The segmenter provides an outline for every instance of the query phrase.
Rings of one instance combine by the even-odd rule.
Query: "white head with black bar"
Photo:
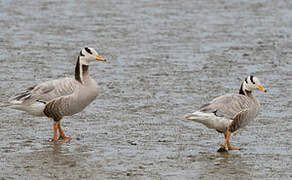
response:
[[[106,61],[106,59],[102,57],[98,54],[94,48],[87,47],[83,48],[80,52],[79,59],[80,57],[80,64],[87,65],[89,65],[87,64],[91,61],[99,60],[97,61]]]
[[[240,88],[239,93],[240,94],[246,95],[247,92],[250,92],[254,90],[259,90],[265,92],[267,92],[263,87],[260,82],[258,78],[254,76],[251,75],[251,76],[246,77],[242,84]]]

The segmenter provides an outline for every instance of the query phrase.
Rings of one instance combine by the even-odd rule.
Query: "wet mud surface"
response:
[[[0,63],[0,101],[4,101],[10,96],[27,86],[61,77],[74,75],[74,67],[80,49],[86,46],[94,47],[100,54],[109,60],[105,63],[90,63],[90,73],[99,84],[99,97],[81,113],[63,119],[62,124],[66,134],[81,139],[68,143],[53,143],[49,141],[53,133],[52,121],[46,118],[34,117],[18,111],[0,107],[0,178],[5,179],[292,179],[292,99],[292,40],[292,2],[273,0],[234,0],[228,1],[202,0],[194,2],[188,1],[77,1],[64,2],[58,1],[5,1],[0,1]],[[224,140],[223,135],[200,124],[183,120],[184,114],[194,111],[202,105],[217,96],[227,93],[237,92],[242,81],[249,74],[256,75],[269,93],[254,92],[261,104],[261,112],[257,118],[246,127],[231,135],[231,144],[243,150],[224,153],[215,152]]]

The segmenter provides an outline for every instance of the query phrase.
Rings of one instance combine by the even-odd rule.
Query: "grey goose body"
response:
[[[58,139],[73,139],[69,137],[66,137],[64,133],[61,128],[60,121],[64,116],[70,116],[77,113],[81,111],[88,105],[97,97],[98,93],[97,83],[90,77],[88,69],[90,60],[91,61],[97,60],[101,61],[105,61],[105,59],[98,55],[98,54],[93,48],[89,48],[85,47],[87,48],[82,49],[78,57],[75,69],[75,78],[62,78],[46,82],[41,83],[28,88],[12,97],[8,101],[4,103],[4,107],[5,106],[15,109],[24,111],[32,115],[39,116],[46,116],[54,120],[54,130],[53,141],[57,141],[57,131],[59,128],[60,138]]]
[[[226,144],[230,150],[234,150],[238,149],[231,146],[229,142],[229,138],[232,132],[244,127],[258,115],[260,109],[260,105],[258,101],[252,94],[252,90],[257,89],[266,92],[256,77],[248,76],[241,85],[240,89],[238,94],[228,94],[220,96],[214,99],[207,104],[203,105],[198,111],[185,115],[185,119],[201,123],[208,127],[208,128],[217,130],[219,132],[224,134],[225,138],[225,142],[221,146],[221,150],[225,150]]]

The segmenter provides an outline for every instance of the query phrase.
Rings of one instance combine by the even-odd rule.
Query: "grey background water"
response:
[[[62,122],[67,135],[82,139],[68,143],[55,144],[48,141],[52,136],[52,121],[45,118],[34,117],[18,111],[5,108],[0,108],[0,178],[5,179],[171,179],[292,179],[292,122],[292,99],[292,64],[292,2],[288,0],[250,0],[146,1],[125,0],[121,1],[23,1],[1,0],[0,5],[0,75],[0,100],[4,101],[10,96],[27,86],[65,76],[72,76],[77,56],[81,48],[88,46],[93,47],[109,61],[105,63],[98,62],[90,64],[90,73],[98,83],[100,92],[98,98],[84,111],[71,117],[64,118]],[[182,115],[196,110],[199,106],[217,96],[227,93],[237,92],[241,81],[250,74],[257,75],[269,93],[254,92],[262,106],[260,115],[245,128],[232,135],[231,140],[232,144],[245,149],[226,153],[216,153],[217,148],[224,140],[222,135],[199,124],[185,121]]]

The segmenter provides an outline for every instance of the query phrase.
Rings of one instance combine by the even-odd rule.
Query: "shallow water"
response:
[[[109,60],[105,63],[92,63],[89,71],[99,84],[100,93],[97,99],[81,113],[63,119],[62,123],[67,135],[82,139],[61,144],[49,142],[53,132],[52,121],[45,118],[34,117],[18,111],[5,108],[0,108],[0,178],[5,179],[177,179],[292,179],[292,99],[292,67],[291,63],[292,53],[292,2],[273,0],[237,0],[163,1],[73,1],[68,2],[52,1],[16,1],[2,0],[0,4],[0,62],[0,100],[3,101],[24,87],[48,80],[73,75],[74,66],[80,49],[86,46],[94,47],[100,54]],[[262,106],[260,115],[245,128],[238,131],[231,136],[231,143],[244,150],[225,153],[216,153],[217,149],[224,139],[222,135],[199,124],[185,121],[183,115],[193,111],[216,96],[227,93],[237,92],[241,81],[249,74],[257,75],[269,93],[254,92]]]

